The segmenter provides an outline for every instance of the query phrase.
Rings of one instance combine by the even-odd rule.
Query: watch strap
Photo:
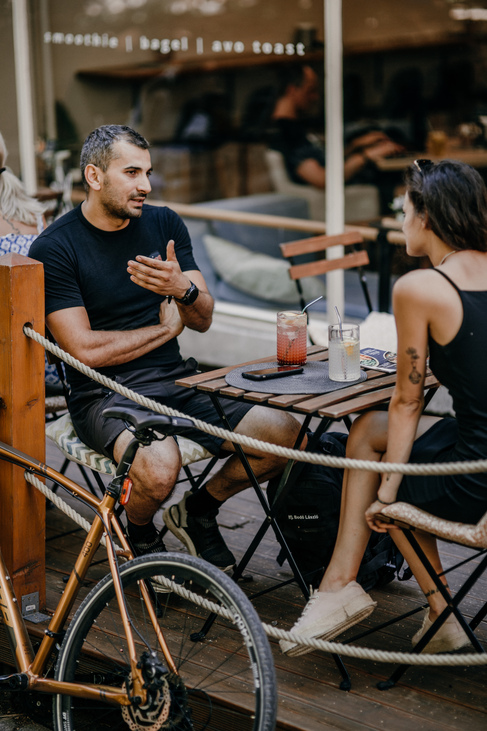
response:
[[[190,286],[185,293],[183,297],[179,299],[175,298],[176,302],[180,304],[186,305],[190,305],[194,303],[197,298],[199,294],[199,290],[195,284],[190,281]]]

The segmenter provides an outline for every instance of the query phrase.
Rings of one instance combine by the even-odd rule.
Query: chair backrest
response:
[[[351,231],[345,233],[331,236],[324,235],[286,243],[280,244],[281,253],[290,263],[289,275],[296,283],[302,307],[305,305],[300,280],[305,277],[322,275],[334,270],[340,269],[344,270],[354,268],[358,270],[360,281],[369,311],[373,310],[368,290],[366,280],[362,270],[369,262],[369,256],[365,249],[356,247],[363,244],[363,237],[359,232]],[[354,247],[353,251],[337,258],[326,259],[326,251],[330,248],[335,246]],[[302,263],[295,260],[306,256],[306,261]]]
[[[487,548],[487,511],[477,524],[474,529],[473,534],[473,539],[478,547]]]

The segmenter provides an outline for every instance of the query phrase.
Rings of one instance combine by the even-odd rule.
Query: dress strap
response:
[[[444,277],[455,289],[459,294],[460,295],[462,294],[462,290],[453,282],[451,278],[442,271],[436,268],[434,270],[436,271]]]

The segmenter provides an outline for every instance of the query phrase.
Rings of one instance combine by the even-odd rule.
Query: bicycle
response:
[[[110,483],[101,499],[50,467],[9,446],[0,442],[0,458],[24,468],[28,472],[51,480],[90,507],[96,514],[65,588],[38,648],[34,651],[0,551],[0,615],[8,637],[17,672],[0,677],[0,688],[53,694],[53,723],[55,731],[82,731],[87,728],[108,729],[200,731],[221,728],[239,728],[257,731],[270,731],[275,728],[277,700],[274,666],[270,646],[258,616],[247,597],[232,579],[204,560],[180,553],[161,553],[135,557],[116,514],[116,504],[125,505],[130,498],[130,469],[138,448],[155,440],[183,433],[194,425],[191,420],[160,415],[135,408],[115,408],[104,411],[106,417],[121,418],[133,436]],[[87,573],[104,535],[110,571],[83,599],[65,631],[65,626],[87,577]],[[207,636],[205,622],[210,611],[218,614]],[[114,537],[119,541],[121,550],[115,546]]]

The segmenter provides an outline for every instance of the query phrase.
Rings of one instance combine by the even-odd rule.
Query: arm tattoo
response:
[[[417,369],[417,361],[419,360],[419,356],[415,348],[410,347],[406,349],[406,354],[410,356],[412,369],[409,375],[409,380],[415,385],[421,382],[422,375]]]

